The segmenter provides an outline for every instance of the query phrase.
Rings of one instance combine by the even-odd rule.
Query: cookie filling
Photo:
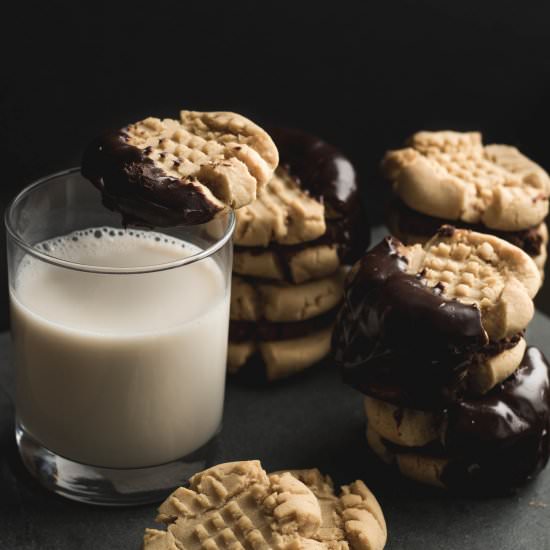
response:
[[[235,246],[235,252],[248,253],[259,256],[268,252],[274,254],[286,281],[292,282],[293,278],[290,269],[290,265],[295,256],[308,249],[318,246],[335,246],[341,263],[345,265],[350,265],[356,262],[367,249],[369,237],[368,232],[362,232],[353,227],[353,223],[347,218],[327,219],[326,224],[327,229],[324,235],[312,241],[291,245],[284,245],[273,241],[267,248],[261,247]]]
[[[394,453],[413,453],[425,456],[450,458],[442,473],[442,482],[450,488],[472,492],[496,491],[519,486],[532,477],[547,464],[550,453],[550,391],[549,366],[543,354],[536,347],[528,347],[520,366],[509,378],[481,398],[467,399],[449,406],[443,413],[444,436],[442,442],[435,442],[420,448],[401,446],[383,439],[384,445]]]
[[[125,128],[107,133],[92,142],[85,152],[82,163],[82,174],[101,191],[104,205],[108,208],[122,213],[124,225],[151,226],[163,227],[184,224],[195,224],[206,223],[221,211],[221,207],[208,200],[199,187],[190,182],[183,184],[181,180],[167,175],[162,169],[155,165],[152,159],[146,156],[146,149],[141,149],[129,143],[129,136]]]
[[[428,239],[443,225],[448,224],[449,220],[430,216],[420,213],[410,208],[401,201],[397,199],[390,204],[388,215],[389,219],[393,221],[395,228],[405,239],[408,234]],[[540,230],[540,224],[527,229],[516,231],[506,231],[490,229],[480,224],[470,224],[458,220],[451,222],[457,227],[484,233],[490,233],[515,245],[532,257],[540,255],[543,242],[543,237]]]
[[[369,369],[375,362],[388,363],[388,358],[397,357],[403,365],[409,365],[412,371],[416,372],[424,366],[432,370],[451,373],[461,369],[478,352],[488,343],[487,335],[482,325],[480,311],[476,306],[464,304],[456,300],[443,298],[440,284],[428,288],[421,274],[415,275],[406,272],[407,259],[397,251],[401,243],[392,237],[388,237],[366,254],[354,268],[345,293],[344,305],[338,317],[333,343],[337,363],[340,367],[346,380],[352,384],[358,372]]]
[[[304,337],[321,330],[330,327],[335,320],[338,308],[333,309],[319,316],[305,320],[296,322],[278,322],[260,321],[256,322],[240,321],[231,320],[229,331],[229,340],[233,342],[241,342],[253,340],[268,341],[274,341],[287,340]]]

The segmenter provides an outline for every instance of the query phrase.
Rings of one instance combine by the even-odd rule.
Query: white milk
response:
[[[229,308],[229,296],[220,267],[212,258],[168,271],[135,275],[94,274],[62,268],[28,257],[21,262],[11,293],[12,325],[15,341],[17,369],[17,407],[19,420],[25,429],[47,448],[69,459],[91,465],[124,468],[157,465],[183,457],[203,445],[215,434],[221,423],[224,394]],[[110,267],[133,267],[165,263],[196,253],[198,248],[151,233],[103,229],[76,233],[45,244],[50,254],[80,263]]]

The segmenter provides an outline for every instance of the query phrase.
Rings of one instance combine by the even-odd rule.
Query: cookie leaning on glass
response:
[[[257,200],[237,213],[228,369],[232,373],[274,380],[302,370],[317,363],[329,353],[332,325],[343,294],[343,268],[357,259],[368,246],[369,231],[361,205],[355,171],[350,161],[332,146],[302,131],[286,129],[275,129],[271,132],[280,154],[280,164],[268,185],[259,192]]]
[[[392,233],[407,244],[423,243],[443,224],[452,222],[455,226],[493,234],[514,244],[531,256],[542,272],[547,255],[548,231],[544,221],[548,212],[548,198],[550,194],[550,178],[544,170],[513,147],[504,145],[483,145],[481,135],[476,132],[463,133],[450,131],[424,132],[415,133],[408,141],[406,148],[387,152],[382,162],[383,175],[392,183],[396,199],[391,205],[388,214],[388,225]]]
[[[363,257],[353,269],[348,280],[343,307],[337,320],[333,342],[336,359],[345,381],[366,395],[365,402],[369,444],[376,453],[387,461],[396,461],[402,473],[417,480],[457,490],[476,492],[499,492],[519,485],[537,473],[547,463],[549,447],[550,398],[547,364],[538,350],[526,347],[522,333],[534,314],[532,299],[540,287],[540,275],[532,259],[516,247],[496,237],[445,226],[425,245],[406,246],[390,236]]]
[[[157,227],[205,223],[221,213],[247,205],[256,199],[257,193],[271,178],[278,163],[278,152],[272,140],[265,131],[241,115],[228,112],[209,112],[181,111],[179,119],[160,119],[151,117],[99,137],[86,150],[82,165],[82,174],[101,190],[105,205],[123,215],[125,223]]]
[[[384,516],[376,499],[361,480],[342,487],[339,495],[335,494],[330,478],[322,476],[318,470],[296,470],[267,474],[258,461],[243,461],[217,465],[195,475],[190,479],[189,488],[179,488],[160,506],[157,521],[166,525],[166,530],[146,529],[144,537],[144,550],[219,548],[244,548],[289,550],[302,549],[327,549],[382,550],[386,543],[387,531]]]

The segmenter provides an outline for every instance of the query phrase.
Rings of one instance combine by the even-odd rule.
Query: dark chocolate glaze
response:
[[[129,144],[127,132],[123,129],[109,132],[93,141],[85,151],[82,162],[82,175],[88,179],[101,191],[104,204],[110,209],[121,213],[125,225],[131,224],[152,227],[158,226],[162,227],[205,223],[209,221],[221,210],[205,197],[200,188],[191,181],[184,181],[169,176],[138,148]]]
[[[542,432],[549,428],[550,414],[550,390],[548,364],[542,353],[536,347],[528,347],[519,368],[505,381],[480,398],[474,399],[466,399],[450,407],[447,412],[447,424],[445,444],[450,453],[457,454],[476,455],[480,453],[497,453],[505,450],[511,445],[529,446],[536,442],[537,449]],[[544,455],[545,463],[548,458],[548,447]]]
[[[471,493],[498,493],[517,488],[533,477],[547,464],[550,453],[550,384],[548,364],[541,351],[534,347],[528,347],[519,368],[505,381],[483,396],[475,399],[466,399],[447,408],[443,413],[445,430],[443,441],[420,448],[407,448],[384,441],[389,450],[401,453],[412,452],[430,456],[444,456],[449,458],[449,463],[444,469],[441,480],[447,486],[455,491]]]
[[[450,223],[450,221],[426,215],[413,210],[397,198],[390,203],[387,217],[389,227],[406,240],[407,234],[422,237],[427,240],[436,233],[440,226]],[[540,225],[519,231],[504,231],[491,229],[479,224],[470,224],[458,220],[451,222],[458,227],[484,233],[490,233],[515,245],[532,257],[540,255],[543,239],[540,230]]]
[[[402,355],[389,352],[379,358],[367,369],[355,373],[351,383],[363,393],[398,406],[431,411],[448,405],[466,397],[478,395],[472,388],[468,374],[481,362],[485,362],[489,358],[515,346],[524,334],[519,334],[496,342],[490,342],[478,353],[471,354],[470,359],[449,369],[441,368],[438,363],[427,366],[416,362],[414,358],[404,359]]]
[[[229,341],[238,342],[254,340],[267,341],[278,341],[304,337],[316,332],[320,331],[332,325],[336,317],[338,308],[333,309],[316,317],[297,322],[272,322],[263,320],[254,322],[246,321],[230,321],[229,335]]]
[[[479,352],[488,342],[486,333],[482,326],[480,312],[477,307],[442,297],[440,286],[428,287],[419,275],[406,273],[407,261],[397,250],[401,244],[396,238],[388,237],[362,257],[352,270],[346,288],[343,306],[338,315],[333,340],[335,358],[345,381],[365,393],[371,384],[378,384],[383,381],[382,372],[390,382],[398,371],[408,378],[422,378],[427,388],[431,383],[443,386],[453,379],[461,379],[474,354]],[[445,231],[454,230],[447,227]]]
[[[310,134],[297,129],[281,128],[271,128],[270,133],[279,151],[280,165],[305,191],[325,205],[327,220],[327,231],[319,240],[302,245],[308,246],[314,243],[336,244],[342,263],[352,264],[366,251],[370,243],[370,231],[368,221],[362,205],[357,175],[352,163],[335,147]],[[279,254],[283,255],[294,252],[285,252],[286,245],[277,245],[272,248]],[[281,255],[282,262],[287,260]]]
[[[290,175],[298,181],[303,189],[322,202],[326,201],[334,211],[344,215],[354,208],[358,198],[357,176],[352,163],[337,149],[331,145],[312,135],[297,129],[283,128],[271,128],[270,133],[279,151],[280,165],[286,168]]]

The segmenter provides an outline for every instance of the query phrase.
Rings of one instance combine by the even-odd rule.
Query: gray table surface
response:
[[[378,497],[384,510],[389,528],[388,548],[412,550],[449,549],[550,550],[550,469],[516,495],[504,498],[478,499],[458,498],[408,482],[380,463],[369,452],[365,443],[361,396],[340,382],[337,372],[328,365],[314,369],[298,378],[268,387],[246,387],[230,381],[227,386],[224,428],[219,438],[217,461],[259,458],[268,470],[317,466],[340,483],[363,478]],[[154,526],[155,505],[121,509],[92,507],[63,499],[40,488],[23,469],[18,457],[13,434],[13,373],[9,335],[4,333],[0,335],[0,549],[139,549],[145,526]],[[528,339],[550,355],[550,318],[538,313],[528,332]]]

